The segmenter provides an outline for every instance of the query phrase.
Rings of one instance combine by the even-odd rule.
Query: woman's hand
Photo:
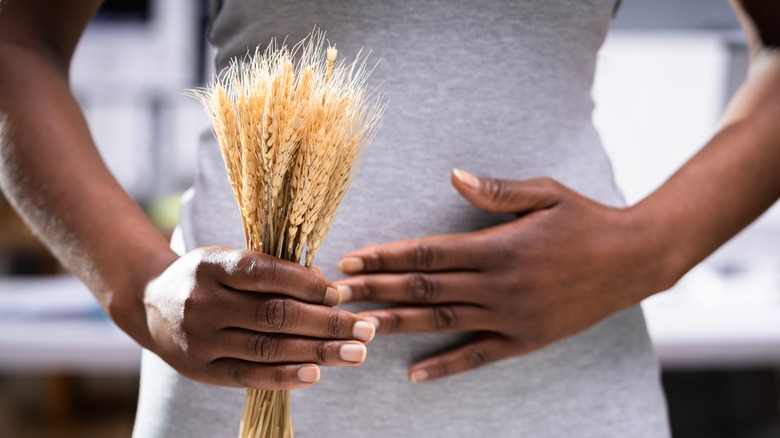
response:
[[[481,335],[473,341],[413,365],[409,370],[412,382],[437,378],[469,370],[492,362],[526,353],[586,329],[614,312],[638,303],[644,298],[671,285],[662,275],[660,261],[664,247],[648,226],[636,219],[631,210],[611,208],[591,201],[550,179],[515,181],[480,178],[456,169],[452,178],[455,188],[474,206],[490,212],[517,214],[517,220],[476,232],[438,236],[366,247],[346,255],[339,265],[343,272],[357,275],[338,282],[344,301],[370,301],[399,303],[394,307],[364,312],[360,315],[377,321],[379,333],[479,331]]]
[[[147,286],[144,299],[147,321],[154,352],[185,376],[208,384],[274,389],[298,388],[316,383],[320,375],[318,365],[335,366],[354,366],[364,362],[366,352],[364,344],[374,337],[374,326],[364,318],[331,307],[340,301],[338,290],[317,272],[292,263],[254,252],[218,247],[196,249],[181,257]]]

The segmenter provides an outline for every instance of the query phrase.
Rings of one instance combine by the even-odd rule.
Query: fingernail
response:
[[[320,378],[320,370],[318,366],[314,365],[305,365],[298,369],[297,376],[300,382],[305,383],[313,383],[317,382]]]
[[[426,380],[429,378],[429,373],[425,370],[416,370],[411,374],[410,379],[413,384],[416,384]]]
[[[480,185],[480,180],[474,175],[464,170],[459,169],[455,168],[457,169],[453,169],[453,172],[456,178],[457,178],[466,185],[471,188],[475,190],[479,189]]]
[[[365,321],[358,321],[353,328],[353,336],[354,338],[364,342],[368,342],[372,340],[375,334],[375,327],[372,323]]]
[[[337,288],[331,287],[327,287],[325,294],[325,297],[323,303],[330,306],[334,306],[338,305],[341,301],[341,296],[340,292]]]
[[[347,302],[351,300],[353,293],[352,289],[350,286],[346,285],[338,285],[338,290],[340,294],[341,298],[341,302]]]
[[[341,359],[348,362],[359,363],[364,361],[366,357],[367,351],[366,347],[362,344],[344,344],[339,351],[339,355]]]
[[[378,318],[373,316],[366,316],[365,319],[369,321],[374,326],[375,330],[379,328],[380,324],[380,322]]]
[[[346,273],[356,273],[361,272],[364,268],[364,263],[362,259],[354,257],[344,257],[338,264],[338,268],[341,272]]]

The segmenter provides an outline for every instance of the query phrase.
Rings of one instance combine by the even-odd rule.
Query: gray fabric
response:
[[[218,5],[209,37],[219,49],[217,66],[274,37],[298,42],[316,25],[327,30],[330,41],[338,44],[340,56],[353,56],[361,46],[373,50],[373,59],[382,59],[372,78],[391,98],[382,127],[316,261],[330,278],[340,277],[334,266],[343,253],[368,244],[486,227],[509,219],[486,214],[469,206],[449,185],[449,171],[457,166],[482,175],[518,179],[548,175],[599,201],[619,206],[623,201],[613,182],[611,167],[590,120],[593,107],[590,93],[597,54],[609,25],[615,0],[431,1],[288,1],[225,0]],[[500,362],[463,375],[414,386],[407,381],[407,368],[414,361],[460,342],[465,336],[421,334],[378,337],[370,344],[368,361],[359,368],[326,369],[318,386],[293,392],[294,423],[297,437],[506,436],[553,437],[669,437],[669,433],[658,369],[639,307],[617,314],[584,332],[529,355]],[[135,437],[195,437],[236,436],[244,391],[207,386],[184,379],[153,354],[145,352]],[[213,244],[244,246],[240,218],[229,188],[217,145],[210,136],[203,136],[194,196],[183,206],[181,224],[186,249]]]

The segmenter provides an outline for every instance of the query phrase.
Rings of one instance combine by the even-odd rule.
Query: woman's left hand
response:
[[[664,279],[662,262],[666,245],[650,225],[631,210],[608,207],[588,199],[548,178],[520,181],[479,178],[457,169],[452,176],[453,185],[463,197],[476,207],[492,213],[514,213],[518,219],[482,231],[437,236],[365,247],[346,255],[338,265],[342,271],[353,276],[338,282],[344,301],[367,301],[397,303],[392,307],[364,312],[360,315],[375,320],[380,334],[419,332],[481,332],[475,340],[414,364],[408,372],[413,383],[434,379],[466,371],[500,360],[524,354],[586,329],[615,312],[636,304],[653,293],[666,289],[675,281]]]

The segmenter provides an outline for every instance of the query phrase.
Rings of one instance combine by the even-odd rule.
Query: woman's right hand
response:
[[[267,389],[288,389],[312,385],[320,379],[319,365],[334,366],[354,366],[363,363],[366,353],[364,344],[373,338],[376,327],[368,320],[348,312],[330,307],[339,303],[340,295],[335,286],[314,270],[260,253],[222,247],[199,248],[180,257],[146,287],[144,299],[148,329],[152,340],[152,350],[180,373],[192,379],[209,384]]]

